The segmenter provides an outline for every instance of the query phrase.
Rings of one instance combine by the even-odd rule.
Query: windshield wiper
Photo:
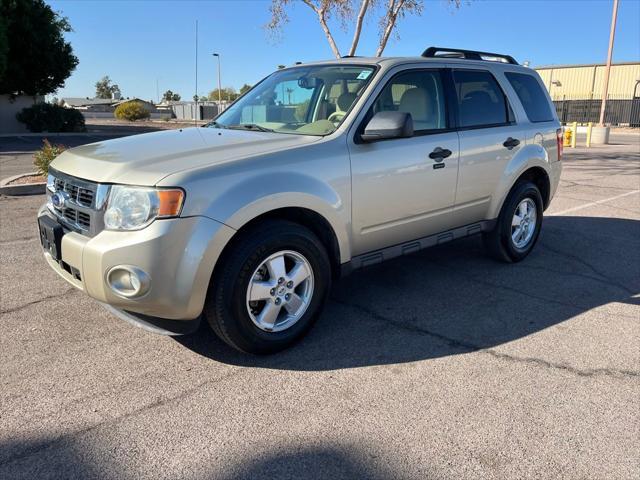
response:
[[[228,126],[217,122],[216,121],[212,121],[206,125],[208,127],[212,126],[216,128],[224,129],[228,128]]]
[[[251,123],[244,123],[246,124],[230,125],[226,126],[226,128],[233,129],[253,130],[263,132],[274,132],[274,130],[257,124]]]

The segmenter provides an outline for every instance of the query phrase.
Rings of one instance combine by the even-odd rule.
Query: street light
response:
[[[605,114],[608,89],[614,42],[618,7],[618,0],[613,0],[613,8],[611,25],[610,30],[609,46],[608,50],[607,61],[605,69],[604,84],[603,95],[601,105],[599,124],[600,127],[604,127]]]
[[[220,58],[220,54],[216,53],[211,54],[218,59],[218,99],[219,103],[218,105],[218,109],[222,109],[221,102],[221,75]]]

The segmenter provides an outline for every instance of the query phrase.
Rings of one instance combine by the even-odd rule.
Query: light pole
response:
[[[221,98],[222,100],[221,93],[221,75],[220,58],[220,54],[216,53],[211,54],[218,59],[218,103],[219,101],[218,108],[220,109],[222,108],[221,103]]]
[[[603,95],[602,99],[599,123],[600,128],[604,126],[606,103],[608,92],[608,88],[610,73],[614,41],[617,17],[618,4],[618,0],[614,0],[609,42],[608,54],[605,72]]]

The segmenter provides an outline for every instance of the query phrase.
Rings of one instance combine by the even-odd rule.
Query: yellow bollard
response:
[[[573,122],[572,126],[572,130],[571,147],[574,148],[576,147],[577,131],[577,122]]]
[[[588,123],[587,134],[586,143],[586,147],[590,147],[591,142],[591,138],[593,123],[591,122]]]

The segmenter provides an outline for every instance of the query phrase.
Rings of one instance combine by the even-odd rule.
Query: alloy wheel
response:
[[[531,241],[537,227],[537,208],[533,199],[529,198],[524,198],[518,205],[513,216],[511,226],[511,238],[514,246],[519,249],[524,249]]]
[[[304,256],[297,252],[289,250],[284,250],[275,253],[266,258],[254,272],[248,285],[246,299],[248,313],[254,324],[263,331],[272,332],[277,332],[285,330],[297,323],[307,310],[313,296],[314,282],[313,272],[310,264]]]

